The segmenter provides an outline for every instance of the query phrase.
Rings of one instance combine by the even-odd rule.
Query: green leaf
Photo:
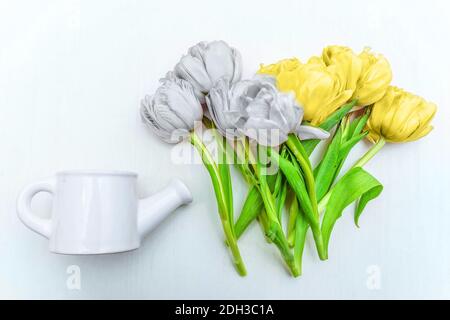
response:
[[[338,176],[344,163],[353,147],[360,141],[365,138],[368,132],[361,133],[361,131],[364,127],[367,120],[368,115],[366,114],[358,118],[357,118],[350,122],[348,117],[343,119],[331,142],[328,147],[323,159],[315,169],[316,185],[317,197],[319,201],[322,199],[329,190]]]
[[[346,142],[341,145],[341,149],[339,153],[338,162],[339,163],[337,168],[335,171],[335,173],[330,185],[329,186],[330,189],[332,184],[333,183],[339,174],[343,165],[349,154],[352,148],[368,134],[368,132],[366,132],[353,137],[348,141]]]
[[[284,180],[280,189],[280,192],[277,194],[276,199],[276,204],[277,216],[280,223],[281,223],[282,217],[282,213],[284,205],[286,200],[287,192],[287,182],[288,181]]]
[[[341,161],[345,160],[351,150],[356,144],[367,136],[368,132],[364,132],[364,133],[359,134],[352,137],[347,141],[341,144],[338,160]]]
[[[299,211],[296,217],[295,235],[294,244],[294,257],[296,266],[300,274],[302,273],[302,258],[305,245],[306,241],[306,236],[309,225],[305,216],[299,207],[298,209]]]
[[[275,184],[272,190],[271,188],[271,192],[272,191],[274,196],[276,197],[279,193],[281,189],[282,185],[283,177],[281,172],[279,170],[276,175]]]
[[[297,170],[296,166],[286,159],[281,157],[275,150],[269,149],[271,152],[271,158],[279,167],[282,171],[292,189],[295,193],[302,209],[311,227],[313,234],[316,246],[320,259],[322,260],[326,259],[322,236],[320,229],[319,217],[317,211],[314,211],[305,183],[299,170]]]
[[[345,115],[356,105],[357,101],[354,100],[344,105],[328,117],[323,123],[318,126],[327,131],[329,131],[344,118]],[[314,151],[315,147],[319,144],[320,140],[316,139],[309,140],[303,141],[302,140],[302,144],[307,154],[310,155]]]
[[[236,237],[239,238],[245,231],[252,221],[260,215],[264,206],[263,200],[257,187],[257,182],[256,182],[250,186],[245,202],[240,214],[234,227],[235,229]],[[276,182],[276,175],[267,176],[267,183],[272,190]]]
[[[303,178],[301,174],[297,169],[290,161],[279,156],[279,154],[274,150],[272,150],[272,157],[283,173],[292,189],[296,194],[301,206],[303,207],[309,219],[316,221],[317,219],[313,210],[305,184]]]
[[[330,130],[346,116],[349,111],[356,105],[357,101],[358,100],[352,100],[352,101],[344,105],[328,117],[319,127],[323,129],[328,131]]]
[[[359,218],[368,202],[373,199],[374,199],[380,195],[383,189],[383,187],[380,183],[380,185],[371,189],[362,195],[359,201],[355,211],[354,217],[354,221],[356,226],[359,227]]]
[[[360,117],[353,130],[353,136],[360,134],[363,130],[367,122],[369,117],[369,113],[365,113],[364,115]]]
[[[350,170],[340,179],[334,187],[327,204],[321,228],[326,252],[328,253],[328,246],[332,230],[338,218],[341,217],[343,210],[354,201],[359,199],[360,201],[355,213],[355,221],[357,222],[362,211],[368,202],[378,196],[381,192],[383,187],[379,181],[362,168],[358,167]]]
[[[328,191],[330,187],[334,180],[336,171],[339,166],[339,157],[341,145],[341,140],[343,132],[340,128],[336,133],[328,147],[328,148],[320,164],[315,170],[316,188],[316,192],[317,198],[319,202]]]
[[[234,227],[236,238],[239,238],[254,219],[260,214],[263,207],[263,202],[258,189],[255,187],[251,187],[248,192],[244,205]]]

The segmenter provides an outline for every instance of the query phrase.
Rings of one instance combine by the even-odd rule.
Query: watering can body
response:
[[[100,254],[122,252],[136,249],[140,246],[141,240],[178,207],[192,201],[191,193],[185,185],[178,179],[172,180],[169,185],[157,193],[147,198],[138,199],[137,188],[137,174],[129,172],[115,171],[102,172],[98,171],[67,171],[59,173],[52,177],[28,185],[20,194],[17,201],[17,208],[18,216],[27,227],[49,239],[50,251],[65,254]],[[32,213],[31,206],[31,201],[34,195],[40,192],[48,192],[52,194],[52,214],[50,219],[44,219]]]

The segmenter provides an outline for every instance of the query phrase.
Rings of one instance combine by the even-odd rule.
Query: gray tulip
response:
[[[210,42],[201,42],[189,49],[187,55],[183,56],[174,69],[175,76],[190,82],[197,91],[202,93],[207,94],[215,83],[221,78],[227,78],[232,83],[240,80],[242,72],[242,60],[240,54],[236,49],[231,47],[225,41],[214,41]]]
[[[145,124],[164,141],[170,143],[176,143],[181,138],[187,137],[194,128],[195,124],[202,120],[203,114],[201,105],[195,94],[193,87],[185,80],[172,78],[174,79],[166,79],[156,91],[153,96],[146,96],[141,102],[141,116]]]
[[[293,133],[298,134],[301,140],[312,139],[328,139],[329,133],[319,128],[309,126],[301,125],[304,113],[303,108],[298,105],[292,93],[280,93],[272,83],[261,78],[253,81],[257,81],[261,84],[253,88],[247,96],[248,105],[245,110],[247,119],[243,127],[245,134],[249,137],[256,140],[259,144],[267,146],[276,146],[284,143],[287,139],[289,134]]]
[[[214,123],[218,131],[224,136],[230,139],[240,136],[243,134],[242,128],[247,120],[246,113],[246,108],[248,105],[248,99],[249,91],[253,91],[252,88],[255,84],[253,81],[247,80],[237,82],[230,86],[230,81],[226,78],[220,78],[210,90],[208,95],[206,97],[206,102],[208,110],[208,116]]]

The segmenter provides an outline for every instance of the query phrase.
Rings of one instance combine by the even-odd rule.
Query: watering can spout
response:
[[[173,179],[165,188],[149,197],[139,200],[138,217],[138,228],[141,239],[147,235],[151,231],[179,206],[192,202],[192,197],[191,193],[185,184],[180,179]]]

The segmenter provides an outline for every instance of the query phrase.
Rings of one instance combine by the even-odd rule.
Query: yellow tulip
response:
[[[304,119],[311,122],[314,125],[318,125],[323,121],[332,113],[349,100],[352,95],[353,91],[346,88],[345,73],[344,68],[338,68],[334,65],[327,66],[321,58],[313,57],[305,64],[301,64],[297,59],[283,60],[275,64],[261,67],[258,73],[263,74],[267,74],[275,76],[278,89],[284,92],[291,91],[295,93],[297,101],[303,106],[305,112]]]
[[[355,90],[356,86],[362,70],[362,62],[360,58],[349,48],[344,46],[329,46],[324,48],[322,54],[322,58],[325,64],[334,68],[341,69],[336,71],[337,74],[342,75],[342,80],[340,81],[345,81],[346,85],[346,89]]]
[[[392,73],[390,65],[386,58],[379,54],[372,54],[368,48],[358,55],[362,63],[362,70],[356,86],[356,88],[352,98],[358,100],[358,105],[365,106],[373,104],[382,98],[391,82],[392,78]]]
[[[368,139],[375,143],[384,140],[396,143],[412,141],[419,139],[428,134],[433,128],[430,123],[434,116],[437,108],[435,104],[427,101],[420,97],[393,86],[389,86],[383,98],[374,104],[367,124],[369,132]]]

